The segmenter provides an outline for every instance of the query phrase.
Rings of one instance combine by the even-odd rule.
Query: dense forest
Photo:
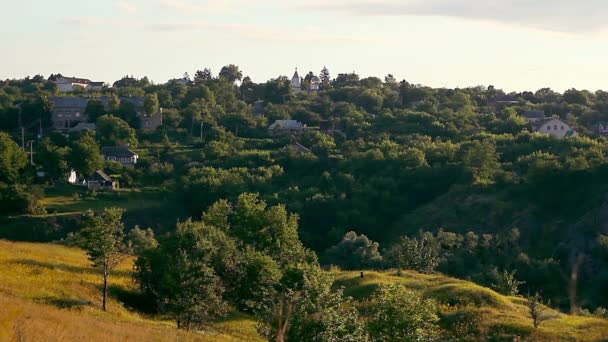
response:
[[[7,223],[19,215],[47,218],[37,232],[50,231],[38,236],[25,231],[0,232],[0,237],[22,240],[79,240],[75,226],[60,227],[41,200],[49,189],[66,183],[70,168],[86,176],[100,169],[119,180],[121,188],[152,189],[166,209],[125,215],[127,231],[138,225],[152,230],[135,229],[134,236],[156,235],[159,239],[140,251],[138,278],[144,289],[157,298],[181,325],[189,325],[202,311],[206,317],[222,314],[224,297],[245,310],[272,315],[271,303],[237,284],[248,281],[271,293],[270,284],[300,280],[292,265],[302,263],[352,270],[410,269],[425,273],[440,273],[481,284],[508,295],[540,294],[543,301],[565,312],[604,315],[608,302],[608,141],[594,131],[594,126],[608,120],[608,92],[570,89],[561,94],[548,88],[533,92],[507,93],[492,86],[457,89],[438,89],[396,80],[393,76],[360,78],[357,74],[339,74],[333,79],[325,67],[319,76],[320,90],[310,91],[308,86],[316,76],[311,72],[302,79],[302,89],[294,89],[289,78],[282,76],[257,85],[235,65],[228,65],[216,76],[207,68],[193,76],[160,84],[127,76],[98,92],[79,90],[66,96],[90,98],[85,113],[97,130],[68,134],[52,131],[53,97],[61,95],[53,82],[59,75],[0,81],[0,214]],[[208,285],[203,308],[190,315],[179,310],[191,293],[175,291],[175,282],[163,283],[163,275],[188,271],[202,275],[196,280]],[[567,122],[579,134],[561,139],[537,132],[522,114],[535,110]],[[123,97],[145,97],[145,112],[162,111],[162,125],[153,131],[143,131],[132,104],[119,100]],[[99,147],[127,144],[140,155],[136,165],[126,166],[102,158]],[[320,295],[330,313],[346,318],[354,314],[322,285]],[[269,134],[268,127],[277,120],[295,120],[307,126],[299,133]],[[290,333],[304,334],[312,323],[302,320]],[[87,227],[95,214],[72,218]],[[361,327],[350,326],[348,334],[357,340]],[[107,110],[97,99],[103,97],[111,99]],[[267,337],[282,333],[267,327]]]

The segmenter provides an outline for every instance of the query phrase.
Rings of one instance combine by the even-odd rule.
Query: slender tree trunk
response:
[[[104,267],[103,274],[104,281],[103,290],[103,298],[102,305],[103,311],[107,311],[107,306],[108,286],[108,282],[109,272],[107,268],[108,267]]]
[[[585,258],[584,254],[578,254],[571,270],[570,275],[568,282],[568,294],[570,306],[570,313],[575,315],[578,311],[578,306],[576,302],[578,282],[579,269]]]

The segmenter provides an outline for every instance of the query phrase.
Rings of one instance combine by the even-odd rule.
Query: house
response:
[[[60,130],[72,132],[71,127],[78,131],[82,128],[87,128],[91,129],[91,126],[77,126],[81,123],[86,123],[89,118],[85,113],[88,103],[93,100],[100,101],[103,105],[105,110],[109,111],[110,98],[106,96],[98,97],[84,97],[65,96],[61,97],[54,97],[50,99],[53,104],[53,108],[51,112],[51,118],[54,130]],[[121,103],[129,103],[133,105],[133,108],[140,119],[142,130],[155,130],[158,126],[162,125],[162,109],[155,113],[149,114],[145,112],[144,106],[145,98],[140,96],[132,97],[124,96],[119,98]]]
[[[53,124],[53,128],[57,130],[67,130],[81,122],[85,122],[89,119],[85,114],[86,107],[90,98],[78,97],[54,97],[49,100],[53,103],[53,108],[51,112],[51,119]]]
[[[144,131],[153,131],[157,129],[158,127],[162,125],[163,121],[163,113],[162,115],[163,110],[161,107],[158,112],[151,114],[146,114],[140,115],[140,129]]]
[[[526,110],[521,114],[528,122],[532,123],[546,119],[545,112],[541,110]]]
[[[598,135],[603,136],[608,136],[608,122],[599,122],[592,126],[592,130]]]
[[[302,132],[306,127],[306,125],[302,123],[295,120],[276,120],[273,124],[268,127],[268,131],[271,136],[275,136],[289,134],[298,134]]]
[[[106,146],[101,148],[101,153],[105,161],[116,161],[120,163],[124,166],[131,165],[135,165],[139,157],[136,153],[131,150],[126,146]]]
[[[89,179],[87,185],[88,189],[93,191],[106,190],[114,190],[118,188],[118,182],[111,178],[101,170],[97,170]]]
[[[68,133],[79,133],[85,130],[90,130],[94,132],[96,131],[96,125],[95,123],[91,123],[79,122],[77,125],[68,129]]]
[[[76,184],[78,180],[76,172],[73,169],[69,171],[68,178],[68,183],[71,184]]]
[[[558,139],[562,139],[566,137],[574,136],[578,135],[571,126],[566,122],[556,117],[550,117],[532,123],[532,127],[535,132],[538,132],[551,135],[553,137]]]
[[[93,91],[101,91],[106,84],[103,82],[94,82],[88,79],[71,77],[62,77],[64,76],[57,78],[54,82],[57,86],[57,90],[60,92],[71,92],[78,88],[82,88],[86,90]]]
[[[308,90],[311,91],[317,91],[320,89],[321,81],[319,77],[315,76],[313,76],[310,81],[310,83],[308,86]]]

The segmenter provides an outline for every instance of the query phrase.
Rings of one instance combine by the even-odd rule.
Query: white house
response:
[[[105,161],[116,161],[120,163],[124,166],[137,164],[137,159],[140,157],[126,146],[105,146],[101,148],[101,153]]]
[[[315,76],[313,76],[310,82],[308,89],[310,91],[317,91],[320,89],[321,81],[319,77]]]
[[[94,82],[88,79],[69,77],[60,77],[53,82],[57,85],[57,90],[60,92],[70,92],[74,91],[74,89],[78,87],[82,88],[86,90],[97,91],[102,90],[105,84],[104,82]]]
[[[566,122],[556,117],[550,117],[545,119],[537,121],[532,123],[532,127],[536,133],[538,132],[551,135],[553,137],[558,139],[562,139],[566,137],[574,136],[578,135],[571,126]]]

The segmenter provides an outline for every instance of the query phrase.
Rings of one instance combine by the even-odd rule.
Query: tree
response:
[[[516,270],[509,272],[506,269],[502,272],[497,272],[496,276],[497,280],[497,284],[493,284],[493,288],[498,292],[505,295],[510,296],[516,296],[519,292],[519,286],[526,282],[518,281],[515,277]]]
[[[103,298],[102,307],[105,312],[107,308],[108,284],[110,272],[126,258],[129,247],[125,242],[124,224],[121,221],[124,209],[116,208],[105,208],[101,213],[96,214],[90,210],[86,212],[86,216],[82,230],[80,232],[83,244],[82,247],[87,254],[94,267],[101,269],[103,277]]]
[[[94,138],[94,133],[86,130],[77,140],[73,142],[68,157],[68,164],[79,173],[86,176],[90,176],[97,170],[101,169],[103,166],[103,158],[100,152],[100,149]]]
[[[331,288],[333,281],[330,275],[314,265],[300,265],[302,266],[286,269],[278,285],[266,297],[256,310],[256,316],[260,324],[258,330],[269,339],[277,342],[292,341],[366,341],[366,335],[356,309],[351,302],[349,298],[345,298],[341,290],[335,291]]]
[[[103,102],[99,100],[89,100],[87,103],[84,114],[87,116],[89,122],[96,122],[99,117],[105,114],[105,108]]]
[[[97,138],[103,146],[128,145],[133,148],[137,147],[138,143],[135,130],[125,121],[112,115],[103,115],[97,120],[96,127],[96,134]]]
[[[231,230],[234,236],[258,250],[268,254],[283,267],[296,263],[304,262],[312,258],[311,253],[304,248],[298,236],[298,215],[288,213],[284,205],[279,205],[268,207],[265,201],[259,199],[259,194],[245,193],[239,196],[235,208]]]
[[[242,310],[253,312],[257,309],[259,304],[269,296],[275,289],[278,285],[282,276],[282,273],[277,262],[267,255],[248,247],[244,252],[238,270],[238,278],[234,289],[231,295]]]
[[[324,66],[320,73],[320,76],[319,76],[321,83],[321,87],[324,89],[328,89],[331,85],[331,79],[329,70]]]
[[[328,249],[325,253],[325,263],[336,265],[347,270],[359,270],[369,268],[377,268],[382,262],[382,257],[379,251],[379,244],[371,240],[365,235],[358,235],[353,231],[349,231],[338,244]]]
[[[145,97],[144,102],[144,110],[146,114],[153,114],[159,111],[159,102],[158,95],[155,93],[151,94],[147,94]]]
[[[140,255],[136,262],[136,271],[135,276],[142,289],[156,301],[159,311],[169,314],[175,319],[178,329],[195,329],[201,327],[209,320],[222,316],[226,313],[227,307],[223,299],[224,288],[217,272],[224,270],[226,275],[235,271],[230,269],[233,258],[230,254],[235,248],[230,239],[226,235],[216,228],[207,226],[202,223],[189,220],[178,223],[175,231],[161,239],[157,248],[149,249]]]
[[[373,113],[377,113],[382,109],[383,101],[383,97],[376,91],[371,89],[367,89],[360,94],[356,102],[361,106],[367,111]]]
[[[541,325],[541,323],[550,318],[546,313],[547,307],[543,305],[542,298],[538,292],[533,295],[527,297],[527,303],[529,314],[533,322],[534,327],[537,328]]]
[[[475,183],[482,184],[492,183],[497,172],[500,166],[495,144],[488,141],[474,141],[463,151],[462,161],[465,167],[471,174]]]
[[[386,258],[390,266],[400,269],[409,269],[424,273],[433,273],[439,264],[440,260],[439,256],[440,250],[440,246],[436,238],[430,232],[425,232],[416,237],[412,238],[406,237],[401,237],[400,242],[392,246],[386,254]]]
[[[136,255],[142,255],[145,251],[153,249],[157,247],[158,243],[155,237],[154,231],[150,228],[146,229],[143,229],[138,226],[136,226],[128,232],[128,239]]]
[[[209,68],[205,68],[201,71],[202,70],[197,70],[194,76],[194,83],[198,84],[202,82],[211,80],[213,77],[211,70]]]
[[[59,147],[55,145],[49,137],[45,137],[40,142],[38,146],[38,151],[36,155],[37,164],[41,165],[44,170],[50,179],[56,179],[63,176],[67,168],[66,157],[69,151],[69,149],[65,147]]]
[[[422,298],[410,291],[400,284],[386,285],[382,284],[371,297],[368,309],[368,321],[367,326],[371,341],[430,341],[435,340],[438,336],[438,326],[439,318],[437,315],[438,308],[436,303],[432,300]]]
[[[27,155],[12,139],[9,134],[0,131],[0,182],[16,183],[19,178],[20,172],[24,169],[27,164]]]
[[[140,128],[140,119],[134,102],[126,100],[121,100],[117,112],[117,116],[127,122],[131,127],[136,128]]]
[[[354,73],[342,74],[338,74],[337,78],[333,81],[333,86],[337,88],[351,86],[355,86],[359,85],[359,75],[358,75],[353,72]]]
[[[224,79],[230,83],[233,83],[238,80],[240,81],[241,80],[243,75],[242,73],[237,66],[233,64],[229,64],[229,65],[223,67],[220,72],[219,75],[220,78]]]

